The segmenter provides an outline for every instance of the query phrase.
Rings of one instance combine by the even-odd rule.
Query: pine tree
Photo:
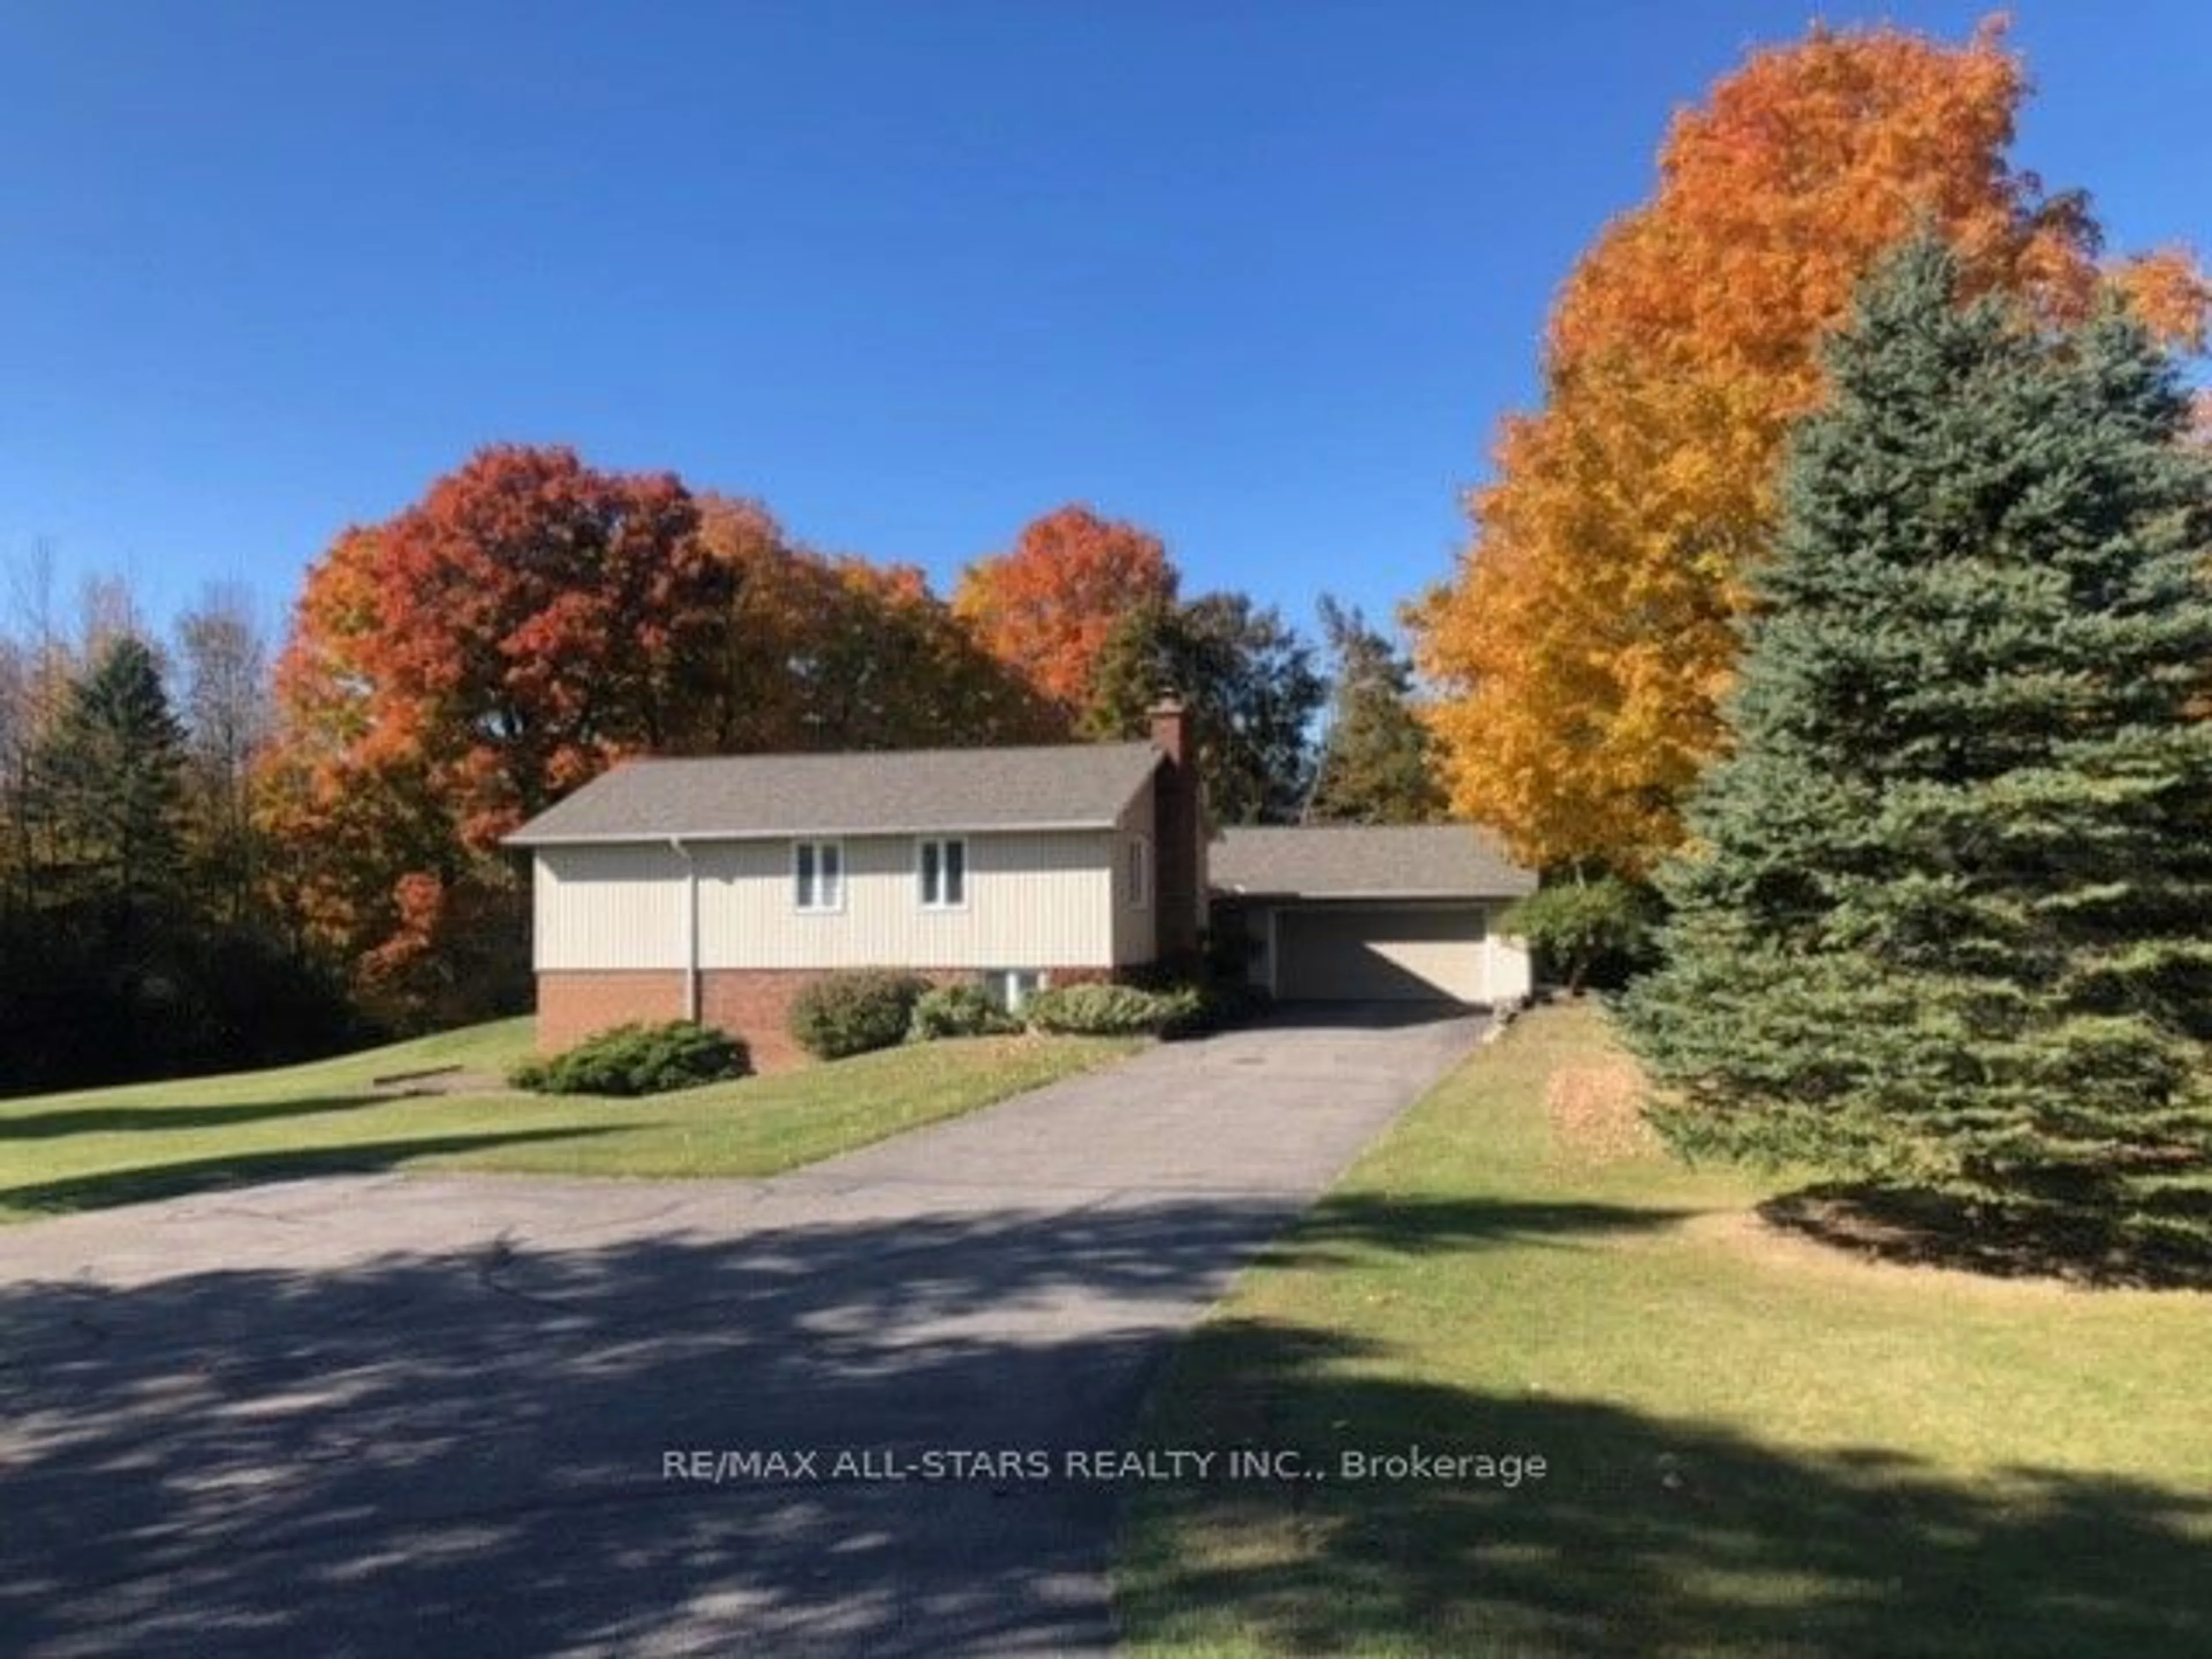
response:
[[[1939,1193],[1990,1224],[2030,1219],[2150,1245],[2212,1228],[2212,1114],[2205,1084],[2212,1006],[2212,605],[2205,574],[2212,467],[2183,441],[2189,406],[2175,371],[2138,327],[2112,313],[2067,333],[2040,332],[1990,300],[1962,308],[1957,262],[1925,236],[1895,255],[1868,285],[1829,360],[1836,397],[1793,441],[1777,552],[1759,576],[1741,679],[1730,709],[1734,748],[1693,795],[1689,849],[1664,869],[1667,963],[1624,1000],[1625,1028],[1666,1091],[1660,1125],[1682,1150],[1807,1161],[1882,1189]]]
[[[115,638],[84,676],[72,684],[57,722],[33,763],[38,813],[55,849],[52,899],[82,904],[124,927],[178,898],[182,872],[185,734],[171,708],[153,650],[133,635]]]
[[[1433,768],[1431,738],[1412,707],[1413,672],[1402,655],[1359,612],[1323,595],[1319,610],[1334,668],[1330,722],[1319,759],[1316,779],[1307,816],[1312,822],[1358,823],[1417,823],[1436,822],[1443,816],[1444,795]]]

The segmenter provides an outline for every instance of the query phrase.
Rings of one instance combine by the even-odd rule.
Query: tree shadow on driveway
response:
[[[222,1152],[200,1158],[106,1170],[0,1188],[0,1206],[55,1215],[143,1203],[199,1193],[329,1176],[386,1172],[418,1158],[539,1142],[580,1140],[623,1132],[623,1125],[583,1125],[532,1129],[504,1129],[404,1137],[339,1145]]]
[[[1129,1195],[1068,1207],[874,1216],[856,1210],[775,1225],[716,1221],[618,1243],[520,1238],[463,1253],[384,1255],[338,1272],[246,1267],[184,1273],[127,1291],[82,1283],[0,1283],[0,1652],[514,1654],[650,1650],[995,1655],[1100,1652],[1112,1641],[1103,1555],[1125,1486],[1067,1477],[1063,1454],[1119,1445],[1171,1336],[1297,1209],[1279,1197]],[[1837,1508],[1879,1500],[1882,1480],[1713,1440],[1733,1460],[1716,1499],[1650,1538],[1606,1518],[1604,1485],[1578,1484],[1556,1525],[1626,1552],[1626,1570],[1653,1573],[1759,1551],[1868,1594],[1859,1545],[1822,1541]],[[1306,1249],[1480,1249],[1502,1240],[1666,1226],[1667,1212],[1455,1202],[1334,1206]],[[1295,1329],[1233,1328],[1235,1375],[1269,1395],[1340,1389],[1341,1343]],[[2118,1543],[2203,1565],[2168,1513],[2081,1485],[2050,1488],[2046,1507],[2078,1534],[2117,1519]],[[1930,1486],[1895,1522],[1954,1553],[2014,1524]],[[1615,1413],[1592,1442],[1608,1469],[1644,1464],[1684,1431]],[[977,1478],[884,1479],[945,1450],[1043,1454],[1051,1479],[997,1465]],[[2056,1630],[2099,1637],[2136,1628],[2104,1604],[2064,1614],[2062,1577],[2041,1590]],[[1443,1420],[1498,1427],[1498,1402],[1445,1390],[1423,1403]],[[1407,1594],[1448,1595],[1450,1571],[1487,1570],[1470,1553],[1421,1558]],[[854,1480],[830,1479],[840,1449],[871,1460]],[[1838,1614],[1826,1655],[1869,1625]],[[720,1455],[783,1452],[781,1469]],[[1354,1413],[1397,1403],[1351,1393]],[[1370,1595],[1378,1622],[1405,1608]],[[1731,1612],[1709,1592],[1696,1612]]]

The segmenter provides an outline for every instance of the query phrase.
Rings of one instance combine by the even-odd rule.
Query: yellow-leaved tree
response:
[[[2209,293],[2195,264],[2178,249],[2106,265],[2086,197],[2051,191],[2008,159],[2027,76],[1994,21],[1960,46],[1889,27],[1829,32],[1756,54],[1671,125],[1651,199],[1608,225],[1564,285],[1549,324],[1542,408],[1507,420],[1496,447],[1494,482],[1469,495],[1474,536],[1453,576],[1409,609],[1419,664],[1440,691],[1431,712],[1455,811],[1495,825],[1525,861],[1640,874],[1680,838],[1677,803],[1722,740],[1717,704],[1735,665],[1742,575],[1770,538],[1781,445],[1790,422],[1821,398],[1820,344],[1881,252],[1924,223],[1958,248],[1972,290],[2003,290],[2051,319],[2077,318],[2115,292],[2167,337],[2201,347]]]

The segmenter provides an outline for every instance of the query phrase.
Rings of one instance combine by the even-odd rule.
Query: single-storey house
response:
[[[1115,744],[633,761],[610,769],[507,838],[532,859],[538,1046],[550,1051],[623,1021],[696,1018],[744,1036],[763,1070],[799,1060],[787,1028],[793,997],[809,981],[841,968],[896,967],[941,982],[977,981],[1009,1006],[1045,984],[1115,978],[1193,955],[1208,923],[1210,859],[1267,878],[1227,890],[1257,942],[1254,974],[1283,996],[1435,996],[1482,1002],[1526,993],[1526,959],[1488,927],[1490,906],[1530,884],[1489,851],[1454,861],[1445,843],[1479,844],[1474,830],[1400,831],[1239,830],[1210,840],[1184,711],[1170,704],[1155,711],[1150,740]],[[1279,837],[1317,836],[1335,850],[1320,863],[1284,860]],[[1380,836],[1376,882],[1358,878],[1362,836]]]

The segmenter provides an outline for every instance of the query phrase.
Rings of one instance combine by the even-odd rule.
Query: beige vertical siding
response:
[[[1495,1003],[1527,999],[1534,984],[1531,958],[1524,941],[1516,937],[1501,935],[1497,930],[1498,917],[1510,907],[1505,903],[1490,906],[1486,921],[1485,978],[1486,1000]]]
[[[921,904],[914,836],[853,837],[843,840],[844,902],[837,913],[808,913],[794,908],[790,843],[780,841],[707,844],[697,848],[702,967],[804,969],[892,965],[964,968],[1112,965],[1113,955],[1109,831],[968,836],[965,904],[955,910],[927,910]]]
[[[684,865],[678,853],[665,845],[544,848],[535,854],[533,958],[538,970],[671,969],[684,965]]]
[[[1103,831],[969,836],[965,906],[957,910],[927,910],[921,905],[913,836],[850,837],[844,841],[845,902],[838,913],[804,913],[794,908],[790,843],[783,841],[687,844],[697,871],[700,967],[798,969],[896,965],[963,968],[1109,967],[1121,960],[1123,921],[1111,865],[1119,835]],[[685,862],[665,845],[548,848],[537,854],[535,962],[540,970],[682,967],[684,952]],[[1149,950],[1149,921],[1144,934],[1126,948]]]
[[[1148,779],[1121,817],[1115,830],[1112,881],[1113,963],[1119,967],[1150,963],[1156,957],[1157,883],[1158,848],[1154,845],[1151,854],[1152,882],[1142,908],[1128,905],[1123,884],[1129,842],[1139,836],[1152,842],[1155,833],[1155,783]]]

